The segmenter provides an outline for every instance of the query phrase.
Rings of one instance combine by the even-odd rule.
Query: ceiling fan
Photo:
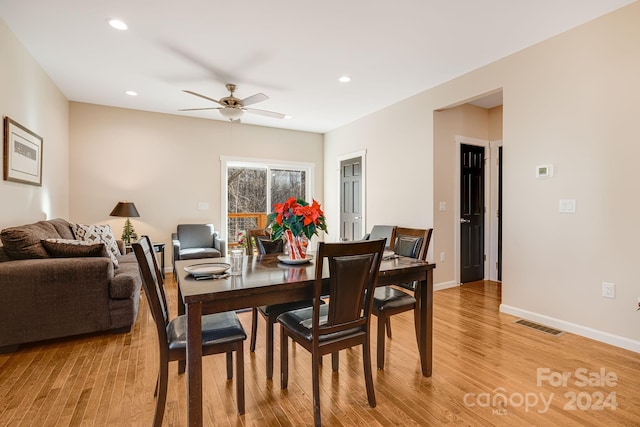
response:
[[[216,103],[221,107],[182,109],[178,111],[192,111],[218,109],[223,117],[231,121],[238,120],[243,116],[244,112],[261,115],[273,118],[282,119],[286,118],[285,114],[251,108],[247,108],[247,106],[270,99],[262,93],[258,93],[243,99],[236,98],[233,94],[236,89],[236,84],[226,84],[226,88],[230,91],[230,95],[217,100],[195,92],[187,90],[182,90],[186,93],[200,97]]]

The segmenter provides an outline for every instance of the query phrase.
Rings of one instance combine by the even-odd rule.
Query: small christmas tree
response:
[[[137,234],[135,233],[134,228],[129,219],[128,217],[125,222],[122,235],[122,239],[125,243],[126,245],[130,245],[132,240],[137,240],[138,238]]]

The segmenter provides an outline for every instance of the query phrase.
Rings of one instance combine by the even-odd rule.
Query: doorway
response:
[[[485,167],[485,148],[481,146],[462,144],[460,152],[460,283],[466,283],[484,279],[485,247]]]
[[[341,216],[340,241],[351,241],[360,239],[362,236],[362,214],[361,210],[362,190],[362,157],[355,158],[344,160],[340,162],[341,178],[341,192],[340,215]]]

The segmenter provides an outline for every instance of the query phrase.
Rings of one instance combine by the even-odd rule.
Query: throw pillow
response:
[[[257,237],[255,238],[257,250],[258,248],[258,253],[263,254],[267,254],[282,253],[284,252],[283,241],[280,239],[273,241],[268,237]]]
[[[118,267],[119,263],[117,257],[121,255],[110,225],[92,225],[74,224],[72,227],[73,232],[77,240],[81,240],[96,243],[104,243],[107,248],[114,265],[114,267]]]
[[[41,242],[48,254],[52,257],[110,257],[110,256],[104,243],[93,243],[79,240],[61,239],[44,239]]]
[[[22,259],[45,258],[49,257],[40,240],[47,238],[60,238],[59,234],[53,225],[47,221],[40,221],[36,223],[3,229],[0,234],[0,238],[4,246],[4,249],[8,257],[12,259]]]

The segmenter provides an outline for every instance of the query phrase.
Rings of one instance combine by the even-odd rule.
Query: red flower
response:
[[[319,222],[319,218],[324,215],[318,203],[314,198],[312,205],[301,206],[299,205],[294,208],[294,214],[298,216],[302,216],[304,219],[304,226],[311,224],[317,225]]]
[[[278,225],[282,226],[283,216],[288,219],[291,215],[290,210],[298,206],[299,206],[297,202],[295,197],[291,197],[282,204],[274,204],[274,212],[277,214],[275,220],[278,224]]]

